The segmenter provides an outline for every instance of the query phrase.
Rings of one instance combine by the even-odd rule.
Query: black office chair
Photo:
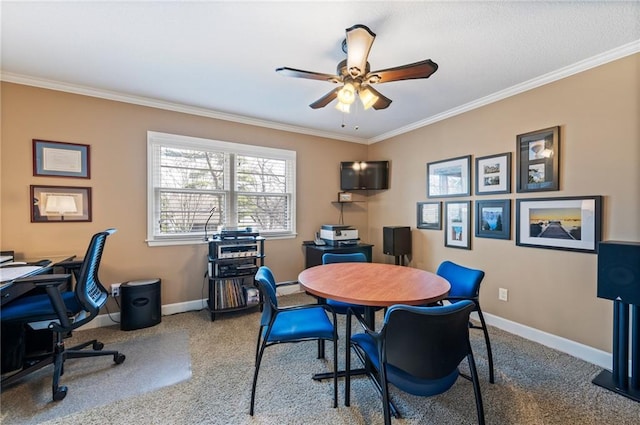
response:
[[[258,337],[258,350],[255,361],[255,368],[252,387],[250,410],[250,416],[254,414],[255,397],[257,380],[261,362],[265,348],[276,344],[320,340],[331,340],[334,347],[333,360],[334,397],[333,408],[337,407],[337,345],[336,316],[329,306],[316,304],[285,307],[279,307],[276,292],[275,280],[271,271],[267,266],[261,266],[256,274],[255,279],[263,296],[264,302]],[[328,318],[327,311],[332,315],[332,321]]]
[[[73,291],[60,291],[60,286],[71,281],[71,274],[62,274],[40,275],[14,281],[14,284],[32,284],[45,290],[46,294],[23,297],[3,307],[0,313],[2,323],[22,323],[26,325],[38,322],[48,322],[47,326],[55,335],[55,342],[53,352],[25,367],[20,371],[2,380],[2,387],[12,384],[28,374],[50,364],[54,363],[54,370],[52,388],[54,401],[64,400],[68,390],[66,386],[59,386],[60,377],[64,372],[64,364],[67,359],[100,356],[113,356],[113,361],[117,364],[124,363],[125,355],[115,351],[103,351],[103,344],[95,339],[70,348],[65,347],[64,340],[72,331],[94,319],[108,299],[108,292],[99,281],[98,271],[105,243],[108,236],[114,233],[116,229],[108,229],[93,235],[80,270],[77,275],[77,281]],[[93,351],[83,349],[92,345]]]
[[[368,328],[361,315],[353,313],[366,331],[350,337],[350,345],[363,363],[367,360],[375,370],[382,394],[385,425],[389,425],[391,421],[389,382],[402,391],[419,396],[432,396],[443,393],[450,389],[460,376],[470,380],[474,390],[478,423],[484,425],[484,412],[477,371],[469,339],[469,316],[474,307],[474,302],[466,300],[457,303],[431,307],[421,307],[402,305],[395,305],[389,308],[385,315],[383,326],[379,332],[374,332]],[[345,405],[350,406],[351,365],[351,350],[346,350]],[[458,367],[466,357],[471,377],[460,373]],[[348,314],[347,321],[351,322],[352,314]]]
[[[449,261],[444,261],[439,266],[436,273],[447,280],[451,286],[447,300],[453,303],[463,300],[471,300],[474,304],[474,309],[478,314],[481,325],[478,326],[469,321],[469,327],[476,329],[482,329],[487,349],[489,373],[489,379],[490,383],[494,383],[494,369],[492,351],[487,326],[479,302],[479,296],[480,286],[485,274],[482,270],[468,268]]]

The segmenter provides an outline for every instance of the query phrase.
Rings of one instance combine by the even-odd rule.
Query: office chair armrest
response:
[[[24,278],[17,279],[12,283],[16,284],[27,283],[32,284],[37,287],[59,286],[69,281],[71,274],[44,274],[42,275],[36,275]]]
[[[59,288],[63,284],[70,282],[71,278],[71,274],[47,274],[43,275],[38,275],[25,278],[14,281],[14,282],[24,283],[28,283],[40,288],[44,288],[49,298],[55,312],[60,322],[59,326],[56,322],[49,325],[55,328],[64,330],[71,328],[71,322],[67,314],[67,310]]]

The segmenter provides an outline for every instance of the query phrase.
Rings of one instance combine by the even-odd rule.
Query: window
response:
[[[215,232],[220,227],[252,227],[265,236],[287,236],[295,234],[295,181],[296,155],[294,151],[231,143],[148,131],[148,242],[151,246],[199,241]]]

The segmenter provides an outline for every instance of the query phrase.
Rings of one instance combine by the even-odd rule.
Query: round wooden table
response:
[[[450,285],[447,280],[433,273],[418,269],[404,266],[376,263],[334,263],[309,268],[301,272],[298,277],[301,287],[309,293],[318,297],[373,307],[387,307],[395,304],[422,305],[438,301],[446,297],[450,289]]]

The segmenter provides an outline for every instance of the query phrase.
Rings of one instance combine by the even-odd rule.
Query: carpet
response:
[[[187,332],[180,331],[141,337],[105,345],[105,350],[119,350],[127,356],[125,362],[116,366],[109,356],[92,358],[72,359],[65,362],[65,370],[60,383],[68,387],[68,394],[64,400],[57,402],[52,401],[51,387],[53,366],[48,366],[26,377],[19,383],[1,392],[2,424],[36,424],[53,418],[66,416],[72,413],[94,409],[126,398],[130,398],[187,380],[191,378],[191,361],[189,349],[189,336]],[[65,342],[69,347],[73,344]]]

